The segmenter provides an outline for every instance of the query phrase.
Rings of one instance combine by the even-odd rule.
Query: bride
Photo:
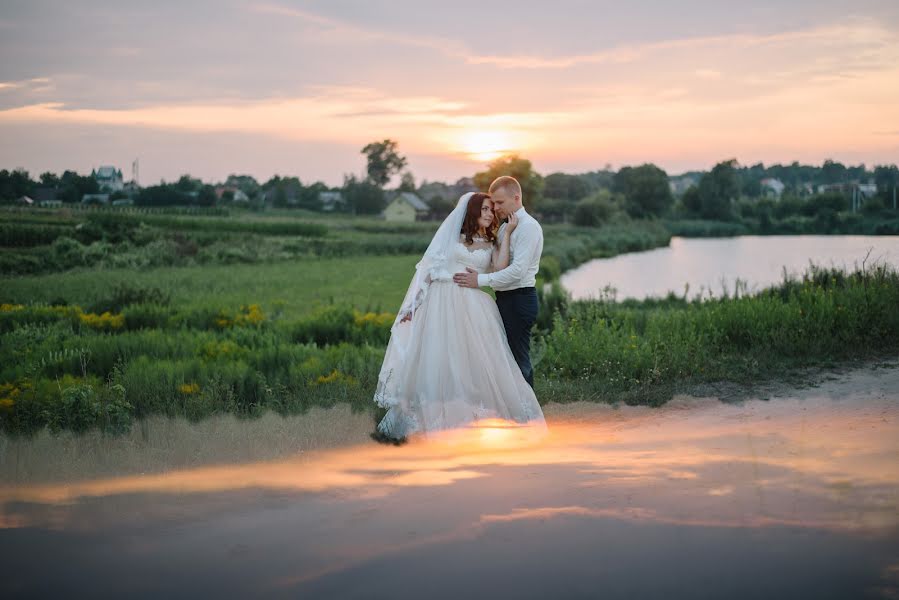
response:
[[[471,268],[481,273],[501,270],[508,265],[511,233],[518,223],[512,214],[501,239],[497,239],[497,224],[490,195],[482,193],[468,193],[461,197],[456,207],[440,226],[420,262],[393,326],[374,399],[387,413],[378,425],[379,434],[396,441],[416,433],[428,434],[436,431],[466,426],[485,419],[501,419],[530,424],[545,429],[544,417],[533,391],[522,375],[508,344],[499,311],[491,297],[479,289],[460,287],[453,282],[453,273]]]

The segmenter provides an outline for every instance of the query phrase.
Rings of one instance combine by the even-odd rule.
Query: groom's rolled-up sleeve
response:
[[[541,251],[537,238],[540,232],[535,223],[535,227],[528,227],[523,231],[518,231],[512,251],[513,259],[507,268],[493,273],[478,274],[478,286],[498,288],[506,287],[519,281],[527,268],[534,260],[534,254]]]

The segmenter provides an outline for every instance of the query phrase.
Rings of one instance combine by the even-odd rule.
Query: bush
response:
[[[127,306],[134,304],[151,304],[159,306],[169,306],[171,299],[171,295],[157,287],[146,287],[136,286],[126,283],[121,283],[112,288],[108,295],[96,301],[89,307],[92,312],[120,312]]]
[[[546,282],[553,282],[558,280],[561,275],[561,266],[558,258],[554,256],[549,255],[541,257],[538,273]]]
[[[160,304],[148,303],[142,303],[140,304],[130,304],[125,307],[122,312],[124,320],[124,326],[127,330],[150,329],[164,329],[169,326],[171,315],[170,311],[167,307]]]
[[[573,224],[584,227],[596,227],[608,222],[615,210],[615,208],[607,197],[596,195],[580,201],[575,207],[573,217]]]
[[[66,236],[63,236],[56,239],[51,246],[51,255],[54,263],[61,269],[68,269],[83,265],[85,264],[84,253],[84,247],[76,240]]]
[[[58,238],[71,233],[72,228],[67,226],[23,223],[9,224],[0,224],[0,247],[13,248],[26,248],[50,244]]]
[[[296,343],[309,343],[321,346],[345,343],[386,345],[396,315],[389,313],[361,313],[346,306],[331,306],[319,310],[308,317],[294,323],[291,327],[291,339]]]

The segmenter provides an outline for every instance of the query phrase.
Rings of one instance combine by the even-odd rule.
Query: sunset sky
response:
[[[140,158],[142,185],[188,173],[212,182],[232,173],[247,173],[263,180],[277,173],[339,185],[345,174],[363,172],[362,145],[387,136],[398,141],[417,179],[450,181],[473,174],[498,153],[517,150],[541,172],[577,172],[653,161],[671,173],[710,168],[715,162],[735,156],[743,164],[799,161],[818,163],[829,157],[851,164],[899,163],[899,2],[892,0],[631,1],[417,1],[403,0],[103,2],[0,1],[0,168],[24,167],[33,174],[116,164],[129,176],[131,160]]]

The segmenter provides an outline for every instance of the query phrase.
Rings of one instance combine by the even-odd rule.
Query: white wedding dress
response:
[[[544,417],[533,391],[523,377],[508,345],[501,317],[492,297],[479,289],[461,287],[453,282],[452,275],[469,267],[481,273],[492,269],[495,256],[493,244],[479,240],[469,248],[457,232],[455,242],[438,242],[439,232],[431,249],[438,260],[428,262],[428,252],[419,267],[419,286],[414,282],[394,325],[381,371],[375,401],[389,410],[377,427],[382,434],[398,440],[419,432],[426,436],[434,432],[471,425],[485,419],[500,419],[546,429]],[[467,203],[467,194],[460,202],[463,214]],[[444,224],[455,228],[452,214]],[[411,321],[402,321],[402,316],[411,312]]]

